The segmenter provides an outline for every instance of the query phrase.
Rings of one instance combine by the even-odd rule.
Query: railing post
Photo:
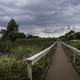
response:
[[[32,80],[32,65],[33,65],[39,60],[47,54],[54,45],[55,47],[56,41],[55,43],[51,45],[51,46],[44,50],[34,55],[33,56],[26,59],[25,59],[27,62],[27,68],[28,76],[28,80]]]
[[[73,53],[73,62],[75,65],[75,53]]]
[[[27,66],[28,76],[28,80],[32,80],[32,67],[31,62],[28,62],[27,60]]]

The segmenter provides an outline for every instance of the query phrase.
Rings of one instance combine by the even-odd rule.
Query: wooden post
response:
[[[27,66],[28,74],[28,80],[32,80],[32,67],[31,63],[27,62]]]
[[[55,46],[56,42],[55,43],[51,45],[51,46],[44,50],[34,55],[33,56],[26,59],[25,59],[27,62],[27,66],[28,76],[28,80],[32,80],[32,65],[33,65],[43,57],[47,54],[48,54],[48,53],[53,46]]]
[[[76,56],[74,52],[73,55],[73,62],[75,65],[76,60],[75,62],[76,59],[75,58]]]

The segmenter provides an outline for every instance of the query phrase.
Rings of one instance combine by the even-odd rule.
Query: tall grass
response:
[[[72,46],[80,50],[80,41],[78,40],[74,41],[66,41],[66,43],[70,45],[71,46]]]
[[[26,64],[27,65],[25,61],[24,60],[25,56],[26,58],[31,56],[44,49],[50,46],[54,41],[53,39],[23,39],[21,40],[17,40],[14,44],[10,41],[8,40],[6,41],[0,40],[0,53],[1,51],[0,60],[0,80],[26,80],[27,78],[27,68]]]
[[[6,55],[7,56],[4,56],[0,57],[0,80],[26,80],[27,76],[27,70],[26,67],[27,69],[26,64],[23,60],[19,60],[19,61],[14,57],[10,57]]]

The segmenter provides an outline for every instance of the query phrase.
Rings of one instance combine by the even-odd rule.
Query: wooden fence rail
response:
[[[80,50],[77,49],[73,47],[66,44],[67,43],[62,42],[62,44],[64,48],[64,50],[65,50],[67,54],[74,66],[78,71],[79,73],[80,71]]]
[[[27,61],[27,65],[28,75],[28,80],[32,80],[32,65],[33,65],[37,62],[43,57],[47,54],[48,54],[51,49],[55,46],[56,46],[56,41],[55,43],[51,45],[51,46],[44,50],[34,55],[33,56],[26,59],[25,60]]]

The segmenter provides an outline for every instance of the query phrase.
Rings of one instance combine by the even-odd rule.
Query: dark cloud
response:
[[[16,20],[18,23],[20,27],[20,30],[25,32],[26,33],[31,33],[35,35],[38,35],[43,37],[46,36],[46,37],[53,36],[58,36],[65,33],[67,31],[71,29],[78,31],[79,31],[80,19],[80,0],[6,0],[8,1],[4,0],[0,0],[0,26],[2,27],[6,26],[8,21],[12,18],[16,19]],[[72,27],[73,25],[73,29]],[[69,25],[71,26],[68,26]]]

